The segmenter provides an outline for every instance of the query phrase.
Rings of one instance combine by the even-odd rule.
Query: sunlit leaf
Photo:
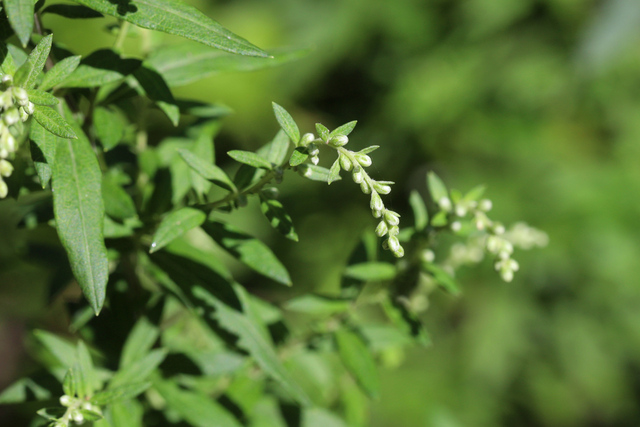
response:
[[[154,235],[150,250],[150,254],[162,248],[178,237],[190,230],[202,224],[206,218],[206,214],[199,210],[193,208],[185,207],[170,213],[163,219]]]

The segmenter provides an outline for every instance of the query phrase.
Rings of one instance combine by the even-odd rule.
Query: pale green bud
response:
[[[372,211],[372,216],[373,214],[374,218],[378,218],[382,217],[383,213],[383,211]]]
[[[10,126],[20,121],[20,117],[18,109],[14,107],[11,107],[2,114],[3,121],[4,121],[7,126]]]
[[[368,182],[366,181],[362,181],[360,184],[361,191],[365,194],[370,194],[372,191],[370,186]]]
[[[455,208],[455,212],[458,217],[464,217],[467,213],[467,207],[461,204],[457,204]]]
[[[395,236],[390,236],[387,241],[387,244],[390,250],[395,253],[396,252],[401,248],[401,246],[397,237]]]
[[[22,122],[26,122],[29,118],[29,114],[26,111],[24,107],[20,107],[19,109],[20,119]]]
[[[72,398],[69,396],[65,394],[66,395],[61,396],[59,400],[61,405],[66,407],[70,406],[72,402]]]
[[[378,193],[383,194],[385,195],[390,193],[391,191],[391,187],[388,185],[377,182],[374,182],[374,188]]]
[[[488,199],[484,199],[480,201],[479,204],[478,208],[483,211],[486,212],[490,211],[492,208],[492,201]]]
[[[4,177],[8,177],[11,176],[14,169],[12,164],[8,161],[3,159],[1,160],[0,161],[0,175]]]
[[[0,199],[1,199],[5,198],[8,194],[8,187],[6,183],[0,178]]]
[[[488,237],[486,246],[488,251],[491,253],[497,253],[500,249],[502,245],[502,239],[496,236],[493,236],[493,235]]]
[[[10,107],[13,106],[13,98],[11,94],[11,91],[7,90],[0,95],[0,109],[3,108],[5,109]]]
[[[382,237],[387,234],[388,230],[388,227],[385,221],[380,221],[375,231],[375,232],[378,237]]]
[[[461,222],[457,221],[455,221],[451,223],[451,230],[455,232],[457,232],[461,230],[462,226]]]
[[[377,192],[371,192],[370,208],[375,211],[380,211],[384,208],[384,204],[380,196]]]
[[[386,210],[384,213],[384,218],[387,223],[392,226],[399,225],[399,219],[400,215],[394,211]]]
[[[304,147],[309,145],[309,144],[315,140],[315,136],[311,133],[307,133],[303,135],[300,141],[299,145]]]
[[[359,166],[358,168],[354,168],[352,175],[352,177],[355,183],[360,184],[364,179],[364,175],[363,171]]]
[[[319,161],[319,157],[316,155],[317,156],[312,156],[311,159],[310,158],[312,164],[317,165],[318,165]]]
[[[309,143],[307,146],[307,151],[310,156],[316,156],[318,155],[320,151],[316,144],[312,143]]]
[[[432,263],[435,259],[435,254],[432,250],[428,249],[426,249],[421,252],[420,256],[423,262]]]
[[[389,228],[388,232],[390,236],[396,236],[399,234],[400,230],[398,226],[391,226],[393,227]]]
[[[26,90],[20,87],[14,87],[13,90],[13,95],[15,98],[18,104],[22,106],[26,105],[29,101],[28,95]]]
[[[403,257],[405,252],[404,253],[404,248],[401,246],[399,246],[394,252],[393,250],[393,255],[397,258],[401,258]]]
[[[9,85],[11,85],[13,82],[13,76],[9,74],[6,74],[2,76],[2,83]]]
[[[355,154],[355,157],[359,164],[363,167],[367,167],[371,166],[372,162],[371,158],[368,155],[364,154],[357,154],[359,153]]]
[[[452,211],[452,204],[451,200],[447,197],[443,197],[437,201],[437,203],[442,210],[448,212]]]
[[[350,171],[352,167],[352,163],[348,157],[344,155],[341,154],[339,158],[340,164],[342,169],[346,171]]]
[[[510,282],[513,280],[514,276],[514,272],[511,270],[502,270],[500,273],[500,274],[502,278],[505,282]]]
[[[27,114],[31,115],[33,114],[35,109],[35,105],[31,102],[28,102],[26,106],[24,106],[24,109]]]
[[[80,411],[74,411],[72,414],[72,418],[76,423],[80,424],[84,422],[84,417]]]
[[[497,235],[501,235],[505,233],[505,227],[500,223],[495,223],[493,228],[493,232]]]
[[[336,135],[331,138],[328,142],[328,144],[334,147],[341,147],[347,144],[349,141],[348,137],[345,135]]]

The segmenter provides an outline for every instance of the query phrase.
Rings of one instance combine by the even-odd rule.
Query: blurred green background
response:
[[[406,200],[412,189],[425,193],[425,172],[435,170],[448,185],[463,190],[485,183],[494,205],[492,216],[509,224],[520,219],[549,233],[549,247],[515,254],[522,267],[511,284],[501,282],[489,263],[462,271],[463,297],[436,295],[424,317],[434,341],[433,348],[408,350],[401,365],[382,368],[383,396],[371,406],[371,427],[543,426],[640,426],[640,226],[640,5],[637,0],[264,0],[208,1],[190,1],[225,26],[263,48],[314,46],[314,51],[303,60],[265,71],[217,76],[180,88],[175,95],[223,103],[234,110],[216,142],[217,158],[225,165],[227,149],[254,149],[270,139],[278,129],[269,104],[272,100],[286,107],[308,132],[317,120],[331,128],[357,118],[358,125],[351,138],[353,149],[375,144],[373,178],[397,181],[389,205],[412,221]],[[376,226],[367,209],[367,200],[348,179],[326,188],[291,176],[282,184],[283,202],[292,215],[301,241],[295,245],[273,234],[254,205],[232,220],[248,225],[281,254],[294,279],[294,288],[330,291],[338,286],[340,273],[362,232]],[[42,288],[47,272],[7,261],[0,263],[0,348],[8,348],[9,334],[16,334],[15,319],[29,325],[57,319]],[[61,19],[44,22],[56,31],[56,38],[84,53],[113,43],[113,36],[101,32],[95,21],[74,29]],[[6,223],[0,237],[0,255],[13,253],[14,245]],[[125,48],[134,53],[138,42],[132,38]],[[246,276],[246,282],[258,286],[255,276]]]

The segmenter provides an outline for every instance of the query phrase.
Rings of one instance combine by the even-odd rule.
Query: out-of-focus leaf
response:
[[[314,181],[327,182],[327,184],[332,176],[330,170],[321,166],[310,164],[301,164],[298,168],[298,172],[301,176]],[[335,180],[341,180],[340,176],[338,176]]]
[[[4,41],[0,43],[0,67],[3,73],[7,74],[14,75],[17,67],[12,56],[9,51],[7,45]]]
[[[46,419],[53,421],[57,420],[57,419],[62,417],[66,411],[66,409],[61,407],[53,407],[49,408],[44,408],[37,411],[37,414]]]
[[[117,426],[138,427],[144,427],[143,420],[144,409],[141,403],[133,398],[128,400],[116,401],[110,404],[107,408],[109,419],[112,423],[103,425],[101,424],[105,419],[96,422],[94,427],[113,427]]]
[[[159,331],[157,327],[149,322],[146,317],[141,317],[136,323],[124,344],[120,359],[120,368],[126,368],[135,362],[142,359],[149,351],[159,336]]]
[[[78,396],[81,397],[92,396],[96,388],[98,387],[96,375],[91,357],[87,348],[83,341],[78,341],[76,351],[77,355],[78,367],[81,374],[77,376],[82,380],[77,384]]]
[[[167,355],[167,349],[157,349],[149,352],[144,357],[117,371],[109,383],[108,390],[113,390],[128,384],[138,384],[146,380],[156,368],[160,365]]]
[[[142,61],[135,59],[123,59],[111,49],[100,49],[85,57],[75,69],[70,73],[58,84],[60,87],[73,88],[84,88],[99,87],[122,80],[127,76],[137,70],[141,66]]]
[[[359,280],[368,281],[381,281],[393,279],[397,273],[396,268],[393,264],[382,262],[366,262],[348,266],[345,270],[344,275],[347,277]]]
[[[54,110],[52,108],[36,105],[33,114],[34,119],[44,128],[51,133],[61,138],[72,139],[76,139],[78,138],[72,126]]]
[[[444,226],[448,223],[447,214],[445,211],[438,211],[431,219],[431,225],[435,227],[439,227]]]
[[[351,301],[332,298],[308,294],[287,301],[284,306],[289,311],[299,312],[314,315],[328,315],[345,311],[351,306]]]
[[[103,418],[103,416],[98,412],[90,410],[84,409],[79,409],[80,414],[83,416],[84,420],[91,422],[96,421],[97,421]]]
[[[281,52],[274,52],[270,58],[241,56],[226,53],[213,50],[206,46],[192,43],[183,43],[175,45],[167,45],[153,51],[147,60],[165,79],[171,87],[185,85],[216,74],[227,72],[236,72],[251,71],[273,67],[302,58],[309,53],[309,49],[293,50]]]
[[[160,109],[164,112],[171,121],[174,126],[178,125],[180,117],[179,107],[177,106],[174,98],[167,84],[161,75],[149,65],[144,64],[136,70],[133,74],[136,79],[144,90],[149,99],[155,102]]]
[[[115,147],[122,139],[124,135],[126,125],[126,121],[116,112],[106,107],[97,106],[93,112],[93,120],[95,132],[105,151],[108,151]]]
[[[182,235],[193,228],[200,226],[206,220],[206,214],[199,210],[193,208],[185,207],[170,213],[163,219],[154,235],[150,250],[150,254],[162,248],[176,238]]]
[[[437,265],[432,263],[422,263],[423,270],[431,274],[440,286],[449,293],[453,295],[459,295],[461,291],[459,286],[453,277],[443,269]]]
[[[287,213],[282,205],[278,200],[263,198],[261,200],[261,210],[273,228],[277,230],[287,238],[294,241],[298,242],[298,236],[294,229],[291,217]]]
[[[35,143],[36,147],[32,147],[31,153],[35,168],[41,183],[43,190],[51,179],[52,171],[52,167],[55,161],[56,146],[59,138],[46,130],[36,121],[32,121],[30,129],[30,139]]]
[[[359,336],[354,333],[343,328],[335,332],[335,336],[336,342],[340,356],[348,371],[352,374],[363,389],[371,398],[378,398],[380,386],[376,364],[369,349]]]
[[[241,423],[221,405],[206,395],[196,391],[190,391],[181,389],[174,383],[170,381],[160,380],[155,380],[152,387],[163,397],[169,407],[178,414],[191,425],[195,427],[241,427]]]
[[[3,4],[10,24],[15,32],[23,47],[26,47],[30,39],[33,30],[34,20],[34,0],[3,0]]]
[[[298,127],[295,121],[287,111],[282,107],[274,102],[272,104],[273,108],[276,118],[282,129],[287,135],[294,144],[297,145],[300,139],[300,132]]]
[[[125,3],[106,0],[74,0],[74,1],[104,14],[117,17],[140,27],[164,32],[183,37],[229,52],[243,55],[267,57],[267,53],[242,38],[231,32],[193,7],[176,0],[137,0]]]
[[[261,168],[269,170],[273,168],[272,164],[267,160],[255,153],[247,151],[237,150],[228,151],[228,155],[235,160],[241,163],[257,168]]]
[[[208,180],[213,182],[225,189],[230,190],[234,190],[235,186],[232,181],[224,171],[216,165],[208,163],[189,150],[185,149],[178,149],[178,152],[184,161],[188,164],[190,168],[197,172],[201,176]]]
[[[54,106],[59,103],[59,99],[49,93],[44,91],[31,89],[27,91],[28,95],[29,101],[36,105],[47,106]]]
[[[137,215],[135,205],[131,197],[115,180],[111,175],[107,174],[103,176],[102,187],[102,195],[105,205],[105,212],[111,217],[115,219],[122,220],[134,217]]]
[[[304,410],[302,418],[301,427],[347,427],[347,424],[340,418],[332,412],[323,408],[316,407],[314,408],[308,408]]]
[[[482,185],[480,185],[473,188],[468,192],[464,195],[463,200],[468,201],[478,201],[483,195],[486,189],[486,186]]]
[[[427,346],[431,344],[431,339],[422,324],[413,313],[410,313],[405,305],[396,300],[387,299],[382,305],[385,312],[394,325],[422,345]]]
[[[66,79],[78,66],[80,62],[81,56],[72,56],[64,59],[54,65],[44,76],[39,86],[38,86],[40,90],[45,91],[54,87]]]
[[[243,263],[257,272],[287,286],[291,286],[291,280],[288,272],[272,252],[271,249],[259,240],[230,225],[214,221],[209,221],[204,224],[202,228],[220,245]]]
[[[52,398],[51,392],[45,388],[39,385],[31,379],[27,377],[28,378],[22,378],[3,390],[0,394],[0,404],[8,404],[23,403],[30,399],[30,394],[32,394],[37,401],[47,400]]]
[[[14,83],[15,85],[26,89],[30,89],[34,87],[38,77],[44,66],[52,45],[52,35],[48,35],[42,39],[30,53],[25,63],[20,66],[15,72]]]
[[[125,400],[133,398],[143,392],[151,386],[151,382],[145,382],[131,383],[107,390],[101,391],[95,394],[91,399],[92,404],[101,406],[109,404],[119,400]]]
[[[414,219],[415,229],[419,231],[424,230],[428,223],[428,212],[425,205],[424,201],[420,195],[417,191],[413,190],[410,194],[409,203],[412,209],[414,215]]]
[[[71,367],[76,359],[76,349],[75,345],[66,340],[44,330],[35,330],[34,335],[43,346],[52,354],[60,365],[69,368]]]
[[[444,198],[448,198],[449,194],[444,184],[440,178],[433,172],[429,172],[427,178],[427,185],[433,200],[437,202]]]
[[[63,380],[63,389],[64,393],[68,396],[76,396],[77,392],[77,386],[73,367],[67,371],[67,372]]]
[[[238,345],[248,351],[265,372],[276,380],[299,402],[305,404],[309,404],[309,399],[296,383],[287,370],[283,367],[273,346],[260,325],[243,313],[223,303],[203,288],[197,287],[193,292],[195,297],[199,299],[205,304],[215,308],[215,311],[211,314],[220,322],[221,326],[239,337]]]
[[[56,226],[62,244],[67,252],[72,270],[85,296],[94,310],[98,315],[104,302],[108,271],[107,253],[103,238],[104,208],[101,192],[102,175],[97,160],[90,143],[67,109],[64,116],[72,123],[79,138],[75,141],[59,138],[57,143],[52,185]]]

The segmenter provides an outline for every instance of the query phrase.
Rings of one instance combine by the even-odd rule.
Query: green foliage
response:
[[[400,213],[389,208],[392,181],[376,180],[368,173],[377,144],[354,150],[346,148],[358,122],[352,120],[332,130],[317,122],[314,133],[304,133],[292,114],[276,103],[271,104],[280,131],[259,149],[230,149],[218,159],[213,145],[227,108],[178,98],[174,88],[225,71],[251,71],[287,63],[308,54],[307,48],[284,51],[271,56],[189,5],[170,0],[75,0],[81,6],[57,5],[5,0],[6,22],[26,50],[13,45],[9,33],[3,39],[0,152],[0,211],[20,212],[15,227],[35,241],[40,235],[60,258],[61,275],[51,282],[51,295],[65,288],[85,298],[64,308],[70,317],[66,335],[36,329],[30,351],[54,385],[40,386],[37,375],[25,377],[0,394],[0,402],[37,406],[48,426],[63,427],[89,422],[98,427],[186,424],[196,426],[284,425],[283,419],[306,426],[365,424],[366,398],[378,399],[382,394],[378,365],[388,364],[390,355],[414,344],[426,345],[430,340],[420,318],[432,293],[441,289],[456,296],[461,291],[456,272],[490,254],[503,281],[511,281],[520,265],[511,258],[515,247],[545,246],[547,235],[520,223],[510,230],[487,216],[493,205],[478,186],[466,194],[448,189],[433,171],[428,173],[429,200],[414,189],[409,199],[415,225],[401,224]],[[334,295],[317,295],[296,287],[296,281],[274,245],[268,245],[243,214],[253,209],[290,243],[305,239],[295,227],[297,199],[279,198],[279,184],[303,178],[319,186],[339,182],[345,171],[368,199],[368,209],[379,224],[370,226],[356,249],[335,240],[328,250],[352,256],[340,275],[340,285]],[[45,13],[75,19],[91,19],[104,15],[117,18],[114,45],[79,56],[42,25]],[[202,43],[166,46],[148,30],[156,30]],[[128,37],[144,37],[144,47],[135,58],[124,54]],[[282,303],[265,295],[286,291],[278,285],[292,286],[299,295]],[[441,245],[440,239],[458,239],[457,243]],[[59,407],[47,407],[57,398]]]

